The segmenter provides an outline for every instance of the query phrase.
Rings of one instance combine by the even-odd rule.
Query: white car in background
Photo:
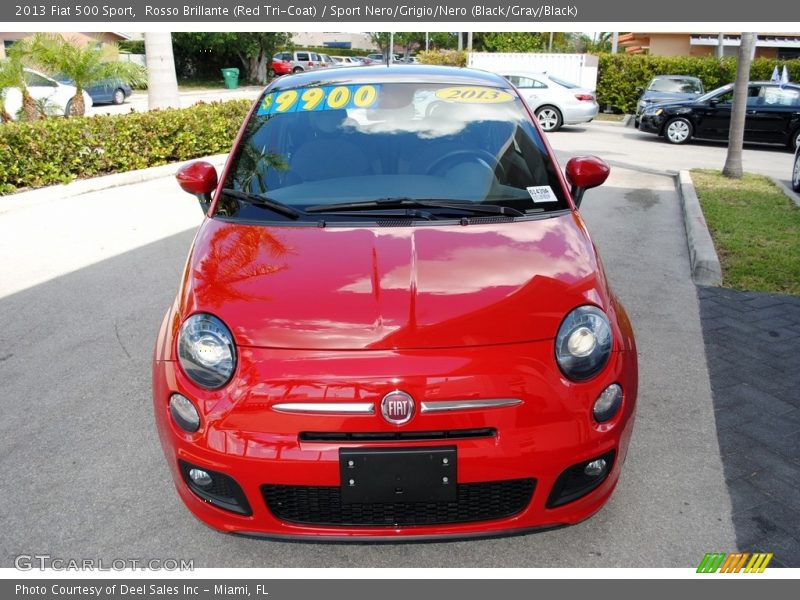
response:
[[[76,93],[76,88],[71,85],[61,83],[43,74],[31,69],[25,68],[25,75],[27,88],[32,97],[38,102],[51,114],[67,116],[70,110],[72,100]],[[22,94],[20,88],[12,87],[1,90],[5,98],[6,110],[15,121],[22,106]],[[86,109],[93,107],[93,101],[87,92],[83,91],[83,96]]]
[[[557,131],[562,125],[571,125],[591,122],[595,118],[599,110],[595,92],[548,74],[516,71],[506,71],[499,73],[517,88],[536,116],[542,129],[547,132]]]
[[[363,62],[353,57],[347,56],[334,56],[336,55],[330,57],[341,66],[360,66],[364,64]]]

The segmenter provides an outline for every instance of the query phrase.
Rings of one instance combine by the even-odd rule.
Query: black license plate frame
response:
[[[453,502],[457,500],[457,446],[437,446],[432,447],[398,448],[339,448],[341,502],[349,504],[358,503]]]

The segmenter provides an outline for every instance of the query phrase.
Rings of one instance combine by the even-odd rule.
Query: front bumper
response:
[[[400,537],[420,539],[498,535],[576,523],[600,510],[617,483],[630,438],[638,388],[635,348],[615,352],[601,374],[581,385],[565,380],[555,365],[551,341],[490,347],[405,351],[303,351],[242,348],[235,378],[222,391],[209,392],[192,385],[175,362],[155,360],[153,374],[153,397],[158,431],[178,492],[189,509],[203,522],[225,532],[281,538],[302,536],[335,540],[362,538],[377,541]],[[459,505],[430,506],[421,518],[418,506],[341,506],[340,449],[384,448],[453,448],[457,454],[456,472]],[[380,414],[380,399],[393,389],[405,390],[420,404],[466,399],[515,398],[523,402],[512,406],[415,414],[410,422],[399,427],[386,422]],[[251,514],[240,514],[214,506],[191,490],[179,461],[228,475],[241,487]],[[548,509],[548,499],[560,475],[570,466],[613,451],[613,465],[602,483],[583,497]],[[375,403],[374,414],[291,414],[274,409],[278,403]],[[193,400],[202,415],[199,432],[189,435],[174,424],[168,409],[169,396],[176,391]],[[594,400],[607,385],[616,382],[625,390],[622,408],[610,422],[597,425],[590,416]]]
[[[660,135],[665,121],[664,115],[649,114],[645,113],[639,118],[639,130]]]

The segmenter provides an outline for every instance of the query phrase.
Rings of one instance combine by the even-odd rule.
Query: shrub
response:
[[[248,99],[195,105],[185,109],[171,109],[121,115],[107,115],[3,124],[0,129],[0,194],[6,194],[24,188],[66,183],[75,179],[145,168],[228,151],[251,105]]]
[[[679,56],[669,57],[645,55],[603,54],[599,57],[597,89],[598,102],[602,105],[609,105],[622,112],[633,113],[640,93],[636,89],[645,87],[655,75],[675,74],[695,76],[701,79],[707,91],[735,80],[737,60],[732,57],[726,57],[720,60],[715,57],[693,57]],[[750,80],[755,81],[769,80],[776,65],[782,68],[785,63],[792,81],[800,80],[800,59],[780,61],[774,59],[758,58],[752,62]]]
[[[464,51],[450,50],[430,50],[417,53],[417,57],[421,64],[441,65],[465,67],[467,63],[467,53]]]

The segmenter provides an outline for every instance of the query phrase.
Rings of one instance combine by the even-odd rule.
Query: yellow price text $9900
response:
[[[380,93],[380,84],[362,85],[318,86],[304,88],[290,89],[267,94],[260,105],[257,114],[264,115],[284,113],[347,109],[354,108],[369,108],[376,104]]]

